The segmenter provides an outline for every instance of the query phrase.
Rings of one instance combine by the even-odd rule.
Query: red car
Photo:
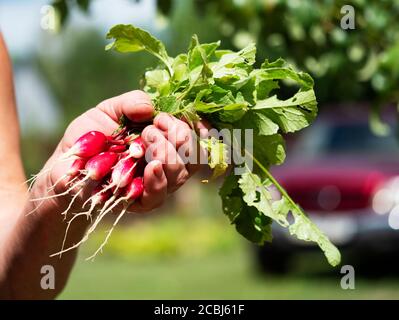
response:
[[[367,263],[385,257],[389,261],[399,257],[399,229],[399,202],[399,142],[392,131],[387,137],[376,136],[370,130],[367,118],[358,119],[359,112],[353,116],[321,116],[294,144],[288,154],[288,160],[284,165],[274,168],[273,173],[295,201],[310,215],[313,220],[343,252],[343,264],[355,264],[363,260]],[[286,230],[274,224],[273,229],[274,242],[258,249],[258,259],[263,270],[273,272],[283,272],[287,270],[291,257],[302,250],[316,249],[314,244],[297,241],[289,235]]]

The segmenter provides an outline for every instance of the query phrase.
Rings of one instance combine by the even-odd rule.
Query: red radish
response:
[[[122,189],[128,185],[132,180],[136,172],[137,163],[135,159],[126,156],[124,157],[122,156],[121,158],[112,169],[111,177],[111,181],[102,191],[106,191],[111,190],[114,195],[104,206],[105,209],[119,194],[118,190]]]
[[[106,150],[107,146],[107,137],[102,133],[98,131],[89,131],[89,132],[81,136],[64,156],[64,157],[68,157],[73,155],[85,158],[89,158],[97,154]]]
[[[109,136],[107,136],[108,143],[111,144],[120,145],[124,145],[125,143],[124,139],[114,139],[113,137]]]
[[[72,165],[69,172],[67,172],[63,177],[76,177],[81,169],[81,164],[85,163],[83,159],[79,158],[80,157],[86,158],[90,157],[90,153],[96,154],[106,149],[107,144],[105,135],[100,132],[92,131],[80,137],[72,147],[65,153],[60,157],[59,161],[66,161],[70,160],[72,156],[78,157],[75,161]],[[38,174],[33,176],[25,182],[27,183],[30,182],[28,189],[29,191],[38,177],[46,173],[50,172],[57,163],[56,163],[49,168],[43,170]],[[52,190],[56,184],[64,178],[60,178],[49,190]],[[93,140],[93,147],[91,147],[90,140]]]
[[[143,141],[141,137],[138,137],[132,141],[129,148],[129,152],[132,157],[137,159],[143,157],[145,153],[145,146]]]
[[[87,160],[81,158],[77,158],[72,164],[70,168],[67,172],[66,175],[72,178],[78,176],[85,167]]]
[[[109,152],[102,152],[88,160],[85,166],[84,174],[84,178],[80,180],[69,188],[64,192],[50,196],[45,197],[41,198],[33,199],[30,201],[36,201],[49,199],[58,197],[66,195],[70,193],[75,188],[83,185],[86,181],[90,179],[94,181],[100,181],[110,173],[113,167],[118,160],[119,156],[117,153]]]
[[[128,186],[126,189],[125,196],[123,197],[127,199],[125,200],[135,200],[141,196],[144,190],[143,178],[141,177],[137,177],[132,180],[132,181]]]
[[[82,207],[90,203],[90,208],[86,211],[77,213],[69,220],[61,250],[52,256],[58,255],[76,248],[88,239],[89,235],[93,232],[105,216],[120,204],[124,203],[123,208],[114,223],[105,240],[92,257],[96,255],[105,245],[115,226],[125,213],[131,204],[144,193],[143,174],[146,163],[144,158],[145,152],[145,145],[141,137],[136,134],[130,133],[128,129],[124,128],[121,133],[110,136],[106,136],[96,131],[91,131],[79,138],[75,144],[64,156],[64,161],[72,156],[78,157],[64,176],[73,178],[67,183],[72,186],[63,193],[44,198],[46,199],[65,195],[77,187],[77,193],[73,196],[71,201],[64,213],[66,215],[79,195],[83,192],[83,183],[89,179],[99,182],[92,192],[91,196],[86,201]],[[72,221],[82,215],[91,219],[93,210],[102,207],[95,220],[87,231],[84,237],[77,243],[66,249],[64,247],[68,231]],[[79,182],[74,183],[75,179]]]
[[[112,171],[111,180],[112,178],[112,184],[113,184],[119,188],[123,188],[127,186],[132,180],[135,174],[137,165],[136,167],[137,162],[133,159],[128,157],[129,158],[123,158],[117,163]]]
[[[120,203],[124,201],[128,201],[128,206],[138,198],[141,196],[144,191],[143,177],[135,177],[131,182],[124,190],[123,196],[119,198],[110,206],[108,205],[115,200],[118,195],[119,194],[117,194],[112,197],[106,202],[97,219],[102,218],[105,214],[109,212],[114,208]]]
[[[97,187],[93,189],[92,194],[94,197],[92,201],[93,202],[97,204],[102,204],[106,202],[112,195],[111,191],[103,191],[103,187],[102,185],[98,185]]]
[[[87,171],[86,176],[88,178],[95,181],[99,181],[105,177],[109,173],[110,173],[113,167],[118,160],[119,156],[117,153],[111,152],[103,152],[88,160],[85,167],[86,171]]]
[[[124,145],[111,145],[108,149],[108,151],[117,153],[121,153],[125,151],[127,147]]]
[[[66,174],[60,177],[53,185],[48,188],[47,192],[54,190],[57,185],[63,180],[67,178],[72,179],[66,184],[74,182],[76,179],[84,168],[85,168],[86,160],[81,158],[79,158],[74,161],[69,169]]]
[[[87,203],[91,202],[91,209],[88,211],[92,211],[92,210],[96,205],[103,204],[110,198],[111,198],[112,194],[111,190],[105,190],[104,192],[104,185],[100,183],[92,190],[91,197],[87,199],[85,203],[81,206],[84,208],[87,204]]]

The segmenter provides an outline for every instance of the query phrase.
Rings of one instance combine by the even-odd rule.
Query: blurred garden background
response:
[[[360,0],[350,1],[356,10],[356,30],[344,30],[340,27],[341,11],[344,1],[226,0],[215,1],[207,0],[60,0],[0,0],[0,26],[13,59],[16,90],[22,133],[22,152],[27,175],[38,172],[55,147],[69,122],[84,111],[105,99],[140,87],[140,79],[146,68],[156,62],[147,54],[124,55],[104,51],[106,31],[116,23],[131,23],[151,31],[164,41],[171,56],[186,49],[192,34],[197,33],[201,42],[221,40],[223,48],[240,49],[254,40],[258,45],[258,61],[283,57],[295,66],[308,72],[315,78],[315,88],[321,111],[335,104],[352,102],[363,103],[366,113],[371,114],[371,125],[376,135],[387,134],[387,127],[379,121],[376,111],[383,106],[395,104],[399,98],[399,2],[386,0],[371,2]],[[209,174],[204,171],[175,194],[164,207],[144,217],[130,217],[115,231],[104,252],[93,262],[85,261],[102,240],[107,229],[107,224],[81,249],[78,262],[60,299],[130,298],[141,299],[235,298],[239,299],[290,298],[399,298],[399,279],[395,274],[361,275],[356,277],[356,290],[342,290],[340,268],[330,269],[320,251],[297,255],[290,266],[290,273],[279,275],[262,274],[258,265],[254,247],[241,238],[223,215],[217,194],[218,181],[205,185],[198,182]],[[58,20],[49,22],[54,9]]]

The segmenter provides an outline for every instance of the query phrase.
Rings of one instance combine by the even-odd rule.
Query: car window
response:
[[[399,141],[396,140],[394,134],[391,134],[385,137],[378,136],[372,133],[367,123],[361,123],[359,124],[343,124],[331,126],[325,141],[324,152],[331,153],[366,153],[377,152],[382,153],[397,153],[399,149]]]
[[[349,123],[339,124],[324,122],[318,122],[306,130],[297,143],[293,151],[295,154],[309,158],[314,156],[334,154],[334,155],[345,154],[365,154],[369,155],[378,154],[399,154],[399,140],[396,136],[396,129],[392,127],[391,134],[385,137],[377,136],[371,132],[368,123]]]

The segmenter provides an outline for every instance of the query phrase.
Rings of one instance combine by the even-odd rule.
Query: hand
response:
[[[150,158],[144,172],[144,194],[129,209],[129,211],[140,212],[146,212],[158,207],[165,201],[167,194],[176,190],[198,169],[198,164],[185,164],[177,152],[181,148],[186,149],[187,153],[196,152],[195,144],[190,127],[184,122],[167,114],[163,113],[154,118],[154,124],[146,127],[142,133],[142,137],[147,148],[153,146],[155,151],[150,154]],[[119,126],[118,121],[123,114],[133,122],[142,122],[151,120],[155,112],[149,96],[143,92],[136,90],[101,102],[98,106],[87,111],[72,122],[67,129],[54,154],[46,165],[47,168],[53,168],[46,182],[46,188],[50,187],[63,176],[73,161],[57,162],[63,153],[67,152],[79,137],[90,130],[100,131],[107,135],[111,135],[114,130]],[[66,181],[56,184],[55,193],[61,193],[67,190]],[[207,126],[199,122],[198,127],[203,129]],[[85,191],[82,201],[90,194]],[[63,201],[56,197],[57,201]]]

